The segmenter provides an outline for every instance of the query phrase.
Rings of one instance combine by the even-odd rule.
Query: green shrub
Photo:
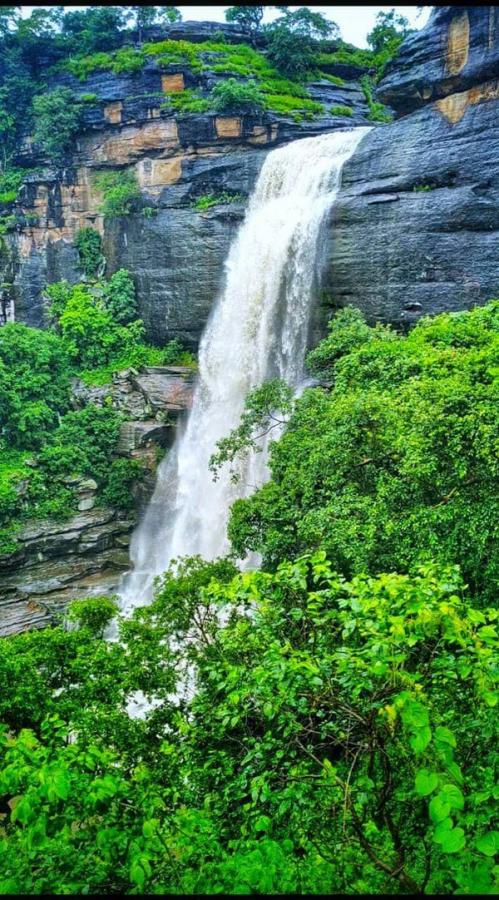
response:
[[[169,95],[165,95],[165,102],[161,107],[168,109],[172,108],[178,112],[191,113],[201,113],[205,112],[210,108],[210,104],[208,100],[201,97],[198,92],[190,89],[186,89]]]
[[[26,170],[18,167],[10,167],[0,172],[0,204],[9,204],[14,202],[17,198],[23,179],[26,174]]]
[[[119,608],[117,600],[106,596],[98,596],[80,600],[72,601],[68,610],[67,619],[82,628],[88,629],[93,636],[97,638],[102,637],[106,627],[115,616]]]
[[[122,172],[109,172],[103,173],[95,178],[95,185],[103,194],[103,201],[99,209],[107,218],[112,218],[129,215],[137,205],[141,196],[140,189],[135,174],[129,170]]]
[[[330,111],[331,115],[336,116],[340,116],[353,117],[353,108],[339,105],[341,106],[335,106],[331,107]]]
[[[213,89],[211,93],[212,102],[214,109],[220,112],[224,112],[257,114],[265,109],[267,104],[265,98],[254,83],[242,83],[233,78],[219,82]]]
[[[106,485],[103,491],[102,496],[104,502],[111,507],[126,510],[133,508],[134,504],[134,498],[132,492],[132,487],[143,479],[145,472],[143,467],[139,461],[134,459],[116,459],[112,463],[106,476]]]
[[[124,269],[120,269],[104,283],[102,288],[104,300],[106,308],[110,313],[114,321],[122,325],[126,325],[137,319],[138,311],[137,302],[134,283],[128,271]]]
[[[84,272],[89,277],[95,277],[104,260],[102,249],[102,243],[100,234],[94,228],[88,227],[84,227],[77,232],[75,239],[75,245],[79,252],[80,262]]]
[[[212,193],[200,196],[192,204],[193,208],[199,211],[204,211],[216,205],[227,205],[233,203],[238,203],[244,201],[244,195],[237,193],[224,192],[218,195]]]

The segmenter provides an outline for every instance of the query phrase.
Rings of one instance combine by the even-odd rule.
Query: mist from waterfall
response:
[[[239,480],[234,484],[226,464],[214,482],[208,463],[218,441],[238,425],[247,393],[270,378],[279,377],[296,389],[302,382],[311,311],[319,284],[322,266],[321,229],[339,188],[342,167],[369,129],[364,127],[296,141],[270,152],[264,161],[246,216],[230,249],[226,263],[225,286],[215,305],[200,344],[198,381],[188,419],[171,450],[159,467],[156,487],[145,516],[133,535],[131,546],[132,571],[125,577],[120,595],[124,612],[151,599],[154,576],[164,572],[171,560],[180,556],[199,554],[208,560],[229,552],[226,530],[230,507],[236,498],[251,494],[268,479],[268,451],[251,453],[238,467]]]

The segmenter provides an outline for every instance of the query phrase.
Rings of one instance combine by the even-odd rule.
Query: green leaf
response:
[[[137,885],[142,892],[145,882],[145,872],[141,865],[136,861],[134,861],[131,866],[130,871],[130,877],[133,883]]]
[[[464,808],[464,797],[461,791],[457,786],[450,784],[446,784],[441,788],[440,795],[445,802],[449,804],[451,809],[456,809],[460,810]]]
[[[254,827],[255,832],[263,831],[268,831],[271,823],[271,819],[267,816],[262,815],[255,822]]]
[[[435,843],[440,843],[444,840],[446,835],[453,827],[453,823],[452,818],[448,817],[441,822],[436,827],[433,834],[433,839]]]
[[[451,804],[447,801],[446,801],[441,792],[431,800],[429,806],[429,812],[431,820],[434,824],[438,824],[447,818],[451,810]]]
[[[463,849],[466,843],[465,834],[463,829],[459,827],[456,827],[445,833],[440,843],[443,851],[450,854],[458,852]]]
[[[438,777],[436,773],[429,771],[425,769],[421,769],[417,774],[415,780],[415,788],[417,793],[422,796],[427,796],[433,792],[438,786]]]
[[[452,747],[456,747],[456,740],[455,736],[451,730],[443,726],[438,726],[435,731],[434,738],[438,741],[449,745]]]
[[[61,799],[65,800],[69,797],[70,784],[66,772],[57,769],[53,776],[52,785],[57,796]]]
[[[411,726],[417,729],[428,726],[429,720],[429,714],[427,708],[417,701],[408,701],[402,711],[402,717],[404,724]]]
[[[422,726],[414,730],[409,742],[415,753],[423,753],[430,742],[432,733],[430,728],[427,726]]]
[[[476,841],[477,849],[487,857],[492,857],[499,853],[499,832],[494,830],[481,835]]]

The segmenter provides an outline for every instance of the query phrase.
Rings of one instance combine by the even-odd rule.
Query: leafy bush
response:
[[[204,211],[216,205],[227,205],[233,203],[238,203],[244,201],[244,195],[237,193],[231,193],[225,191],[218,195],[212,193],[200,196],[192,204],[197,211]]]
[[[266,105],[265,99],[254,83],[242,83],[233,78],[228,79],[220,82],[212,89],[211,95],[213,107],[220,112],[228,112],[257,114],[265,109]]]
[[[24,177],[26,173],[26,169],[10,167],[0,172],[0,204],[8,204],[12,203],[16,200]]]
[[[81,116],[79,103],[68,88],[60,87],[46,93],[33,98],[33,107],[35,118],[34,140],[41,145],[43,149],[52,160],[57,163],[62,163],[71,149],[75,137],[79,129]]]
[[[331,107],[330,111],[331,115],[336,116],[345,116],[349,117],[353,116],[353,109],[350,107],[344,106],[338,105],[340,106],[335,106]]]
[[[141,196],[140,189],[134,172],[107,172],[95,177],[95,185],[103,194],[103,201],[99,209],[106,217],[111,218],[129,215],[136,206]]]
[[[81,265],[85,274],[90,277],[95,277],[104,260],[102,252],[102,243],[100,235],[96,229],[89,227],[84,227],[77,232],[75,239],[75,245],[79,253]]]
[[[105,305],[115,322],[124,325],[128,324],[137,318],[138,310],[134,283],[128,271],[124,269],[120,269],[103,284],[103,293]]]
[[[268,47],[268,58],[271,64],[280,72],[290,79],[304,80],[313,69],[316,61],[316,54],[312,45],[301,35],[290,31],[284,27],[274,27]]]
[[[70,604],[67,617],[68,621],[75,623],[81,628],[86,628],[96,637],[102,637],[106,627],[118,612],[118,604],[116,600],[106,596],[99,596],[80,600],[75,600]]]
[[[476,603],[492,598],[499,578],[499,564],[494,550],[498,511],[498,469],[493,447],[498,438],[497,403],[493,361],[497,352],[499,303],[495,301],[488,306],[459,314],[448,314],[422,321],[404,338],[384,328],[369,329],[359,314],[347,310],[333,321],[329,336],[308,358],[313,372],[334,383],[332,389],[308,388],[299,399],[283,437],[271,447],[272,480],[250,498],[235,502],[228,530],[238,555],[251,550],[263,553],[265,565],[273,567],[284,557],[322,545],[336,568],[345,573],[391,571],[408,572],[427,558],[460,565]]]

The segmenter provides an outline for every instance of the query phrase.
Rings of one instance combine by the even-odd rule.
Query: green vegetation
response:
[[[9,324],[0,329],[0,553],[12,552],[16,548],[15,537],[23,522],[32,518],[67,518],[76,509],[76,495],[71,484],[76,477],[91,477],[97,480],[100,500],[121,509],[129,509],[133,502],[131,487],[141,476],[141,468],[136,460],[115,459],[114,455],[123,416],[112,407],[96,407],[90,404],[79,410],[72,409],[71,378],[77,375],[88,384],[104,385],[110,382],[115,372],[132,367],[169,364],[194,365],[193,357],[174,340],[163,348],[150,347],[143,340],[144,328],[138,316],[133,282],[126,270],[119,270],[108,279],[88,285],[61,282],[47,287],[47,317],[52,330],[43,331],[20,324]]]
[[[100,267],[105,263],[105,259],[102,253],[102,243],[100,235],[94,228],[88,227],[84,227],[77,232],[75,239],[75,245],[79,253],[81,266],[86,276],[91,277],[96,276]]]
[[[165,95],[165,102],[161,108],[172,109],[182,113],[202,113],[208,111],[210,107],[210,103],[207,99],[203,99],[198,92],[190,89],[185,90],[170,94]]]
[[[105,172],[95,176],[94,182],[97,189],[103,193],[103,201],[99,209],[106,217],[111,218],[129,215],[137,205],[141,198],[140,189],[135,174],[131,171],[116,172]]]
[[[218,195],[212,193],[200,196],[192,204],[193,208],[200,212],[208,209],[216,205],[227,205],[229,204],[243,202],[245,198],[242,194],[227,192],[225,191]]]
[[[61,164],[71,148],[76,134],[80,125],[80,105],[69,89],[61,87],[33,98],[33,109],[35,120],[34,141],[40,144],[43,149],[54,162]]]
[[[279,566],[276,574],[237,573],[227,561],[188,560],[160,581],[155,602],[121,625],[121,642],[106,642],[101,636],[116,607],[107,597],[74,603],[69,616],[78,629],[51,628],[2,640],[0,647],[0,718],[5,724],[0,747],[0,794],[6,811],[0,848],[2,893],[250,893],[397,894],[494,893],[497,834],[494,828],[495,699],[491,661],[497,647],[495,610],[475,610],[455,568],[425,568],[412,575],[359,576],[350,581],[333,572],[322,551]],[[129,719],[126,700],[139,689],[155,702],[146,719]],[[172,699],[188,660],[194,689],[180,704]]]
[[[17,198],[23,179],[26,174],[26,169],[12,167],[0,173],[0,205],[7,205],[13,203]]]
[[[405,338],[382,326],[368,327],[358,312],[346,308],[333,319],[328,337],[308,357],[310,371],[334,387],[308,389],[297,402],[282,440],[272,445],[271,462],[272,480],[250,497],[234,503],[229,530],[235,551],[242,556],[248,549],[263,554],[264,565],[273,568],[282,560],[319,546],[325,550],[333,566],[349,578],[357,573],[408,572],[431,559],[442,565],[459,564],[475,603],[493,602],[499,578],[499,559],[497,554],[498,484],[497,352],[499,339],[499,301],[495,301],[484,308],[422,320]],[[228,460],[232,440],[233,455],[242,451],[237,432],[223,443]]]
[[[351,107],[343,106],[333,106],[330,110],[331,115],[336,116],[345,116],[349,117],[353,116],[353,110]]]
[[[213,106],[216,111],[230,113],[239,112],[243,112],[254,115],[262,111],[265,107],[265,101],[263,96],[254,83],[243,84],[232,77],[218,83],[213,89],[211,94]]]
[[[248,396],[239,428],[220,442],[213,470],[260,446],[264,431],[286,428],[271,450],[272,481],[233,507],[230,529],[235,552],[261,551],[264,570],[239,573],[230,558],[206,562],[197,557],[176,561],[156,583],[154,602],[118,623],[120,639],[109,643],[103,636],[118,607],[112,597],[75,601],[67,615],[72,628],[57,626],[0,641],[0,800],[4,814],[0,844],[0,893],[315,894],[494,894],[497,890],[496,769],[497,649],[497,491],[499,300],[483,308],[423,320],[405,337],[382,325],[370,328],[358,312],[348,308],[335,315],[326,338],[308,356],[309,371],[320,381],[297,398],[280,380],[268,381]],[[87,316],[114,310],[113,329],[133,327],[135,310],[126,273],[99,285],[53,286],[51,314],[60,335],[6,325],[1,369],[17,375],[0,383],[14,411],[26,402],[10,396],[28,378],[41,380],[27,387],[35,402],[47,404],[44,445],[32,450],[20,424],[0,460],[1,547],[11,548],[21,520],[12,520],[15,503],[53,515],[66,515],[72,501],[65,473],[88,473],[98,480],[102,500],[126,508],[137,472],[132,461],[112,459],[120,415],[109,409],[68,410],[73,340],[63,336],[65,312],[86,293],[79,354],[86,353]],[[131,719],[126,706],[141,691],[152,704],[145,716]]]
[[[365,75],[359,80],[364,93],[369,109],[368,119],[373,122],[390,123],[393,119],[393,114],[381,103],[375,101],[373,95],[373,83],[368,75]]]

